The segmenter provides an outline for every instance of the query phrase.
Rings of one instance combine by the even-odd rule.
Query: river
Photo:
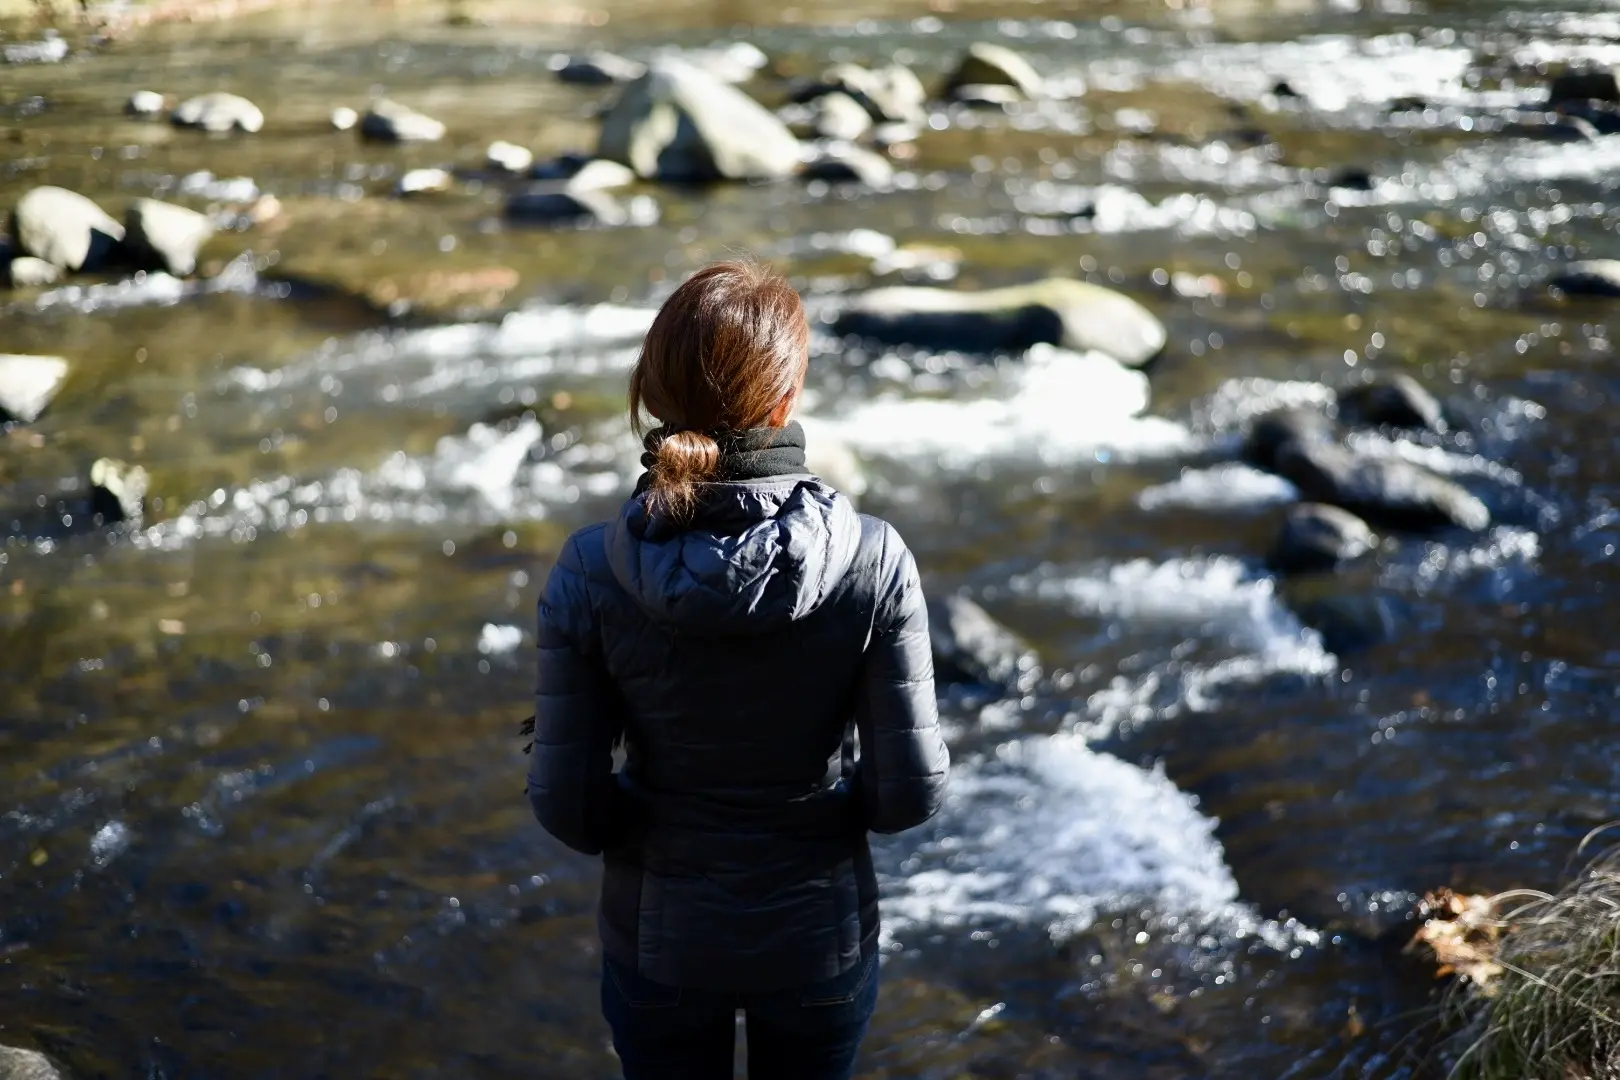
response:
[[[562,537],[611,511],[636,476],[636,449],[621,418],[625,374],[656,303],[683,274],[741,248],[788,269],[818,318],[808,409],[864,463],[863,507],[900,527],[935,592],[962,588],[1038,648],[1045,677],[1022,699],[943,695],[956,768],[950,804],[934,824],[878,844],[887,925],[883,999],[862,1062],[866,1077],[1375,1078],[1432,1074],[1434,973],[1400,950],[1422,891],[1557,885],[1581,837],[1616,814],[1616,546],[1620,539],[1620,388],[1603,301],[1553,298],[1546,280],[1566,260],[1616,254],[1620,136],[1563,142],[1502,121],[1545,100],[1548,64],[1620,61],[1620,16],[1599,0],[1248,4],[835,2],[766,12],[735,2],[622,3],[604,10],[490,4],[490,24],[453,27],[403,7],[155,28],[48,65],[0,65],[0,205],[41,182],[73,187],[111,207],[153,193],[200,207],[275,195],[284,217],[215,241],[200,286],[155,276],[0,296],[0,351],[66,355],[74,374],[47,414],[0,437],[0,1042],[40,1046],[81,1077],[616,1076],[597,1006],[596,863],[552,842],[529,817],[517,725],[530,709],[535,600]],[[921,136],[890,193],[796,182],[697,189],[644,186],[655,224],[558,232],[503,223],[497,184],[465,176],[451,193],[402,201],[390,192],[406,166],[476,166],[494,137],[549,153],[591,148],[594,110],[614,92],[559,84],[546,67],[553,52],[607,46],[632,57],[751,41],[785,74],[895,57],[935,81],[973,40],[1012,45],[1072,96],[1012,115],[955,114]],[[1424,439],[1359,434],[1365,452],[1419,459],[1482,497],[1496,521],[1482,536],[1391,537],[1374,558],[1324,582],[1278,581],[1262,560],[1293,490],[1234,461],[1244,422],[1281,403],[1319,403],[1366,370],[1409,373],[1447,401],[1461,433]],[[996,361],[843,343],[826,320],[897,257],[921,248],[936,277],[967,289],[1064,274],[1118,287],[1148,305],[1170,331],[1146,410],[1109,371],[1048,352]],[[244,92],[268,115],[261,135],[217,139],[119,115],[139,89]],[[57,524],[91,460],[139,461],[153,476],[145,525],[96,533]],[[327,113],[382,89],[448,123],[443,144],[378,148],[329,129]],[[387,312],[364,287],[495,268],[517,276],[482,313]],[[1375,599],[1385,632],[1336,653],[1298,614],[1323,596]]]

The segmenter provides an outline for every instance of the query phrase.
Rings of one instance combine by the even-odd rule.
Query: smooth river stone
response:
[[[1344,508],[1377,525],[1417,530],[1453,527],[1473,532],[1484,531],[1492,520],[1487,506],[1460,485],[1411,462],[1361,456],[1339,444],[1323,441],[1290,441],[1277,452],[1274,471],[1297,486],[1304,498]]]
[[[783,122],[740,90],[683,61],[664,58],[628,87],[603,119],[597,155],[631,167],[641,178],[686,181],[783,179],[799,171],[802,147]]]
[[[145,259],[174,276],[187,277],[196,271],[198,250],[215,232],[214,224],[206,215],[190,209],[149,199],[141,199],[132,204],[126,215],[126,243],[132,253]]]
[[[970,46],[947,81],[946,96],[954,97],[960,89],[970,86],[1005,86],[1014,88],[1022,99],[1031,100],[1043,96],[1045,92],[1044,81],[1027,60],[1016,52],[1003,46],[980,42]]]
[[[928,599],[929,625],[936,677],[943,683],[969,683],[1009,690],[1017,687],[1036,666],[1034,651],[1019,636],[998,622],[973,601],[964,596],[952,594]]]
[[[12,233],[22,251],[67,271],[95,270],[124,239],[125,229],[96,204],[84,196],[62,188],[46,186],[32,189],[19,200],[13,212]]]
[[[1366,523],[1347,510],[1323,504],[1301,504],[1290,509],[1267,562],[1280,573],[1305,573],[1328,570],[1366,554],[1376,546],[1377,538]]]
[[[835,322],[836,333],[863,337],[889,344],[910,344],[922,348],[971,352],[1021,351],[1042,342],[1074,350],[1097,350],[1128,366],[1140,366],[1162,351],[1167,341],[1164,326],[1134,299],[1109,289],[1076,280],[1054,278],[1029,284],[975,292],[923,287],[899,286],[876,290],[860,296]]]
[[[221,92],[215,92],[194,97],[180,104],[174,111],[171,118],[177,126],[198,128],[217,133],[239,130],[248,133],[256,133],[263,129],[264,119],[262,111],[250,101],[237,95]]]
[[[68,361],[60,357],[11,354],[0,354],[0,423],[13,422],[31,423],[39,417],[57,394],[69,371]]]

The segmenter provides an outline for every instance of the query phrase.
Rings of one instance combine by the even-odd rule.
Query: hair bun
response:
[[[696,503],[696,485],[713,479],[718,472],[720,461],[720,449],[714,437],[691,429],[664,433],[653,448],[654,461],[652,468],[655,487],[660,493],[661,509],[678,519],[688,518]]]

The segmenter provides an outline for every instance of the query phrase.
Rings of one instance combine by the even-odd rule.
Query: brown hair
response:
[[[714,479],[721,461],[717,437],[765,425],[775,409],[799,387],[807,364],[809,328],[801,298],[786,279],[761,263],[735,260],[708,266],[682,284],[663,305],[647,334],[628,386],[631,423],[638,435],[647,431],[643,410],[660,422],[646,441],[653,458],[647,503],[653,511],[680,522],[689,519],[696,503],[696,485]]]

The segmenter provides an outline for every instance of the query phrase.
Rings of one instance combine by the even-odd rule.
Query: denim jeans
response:
[[[732,1080],[737,1009],[746,1015],[748,1071],[751,1080],[851,1080],[856,1054],[876,1006],[879,979],[876,953],[845,973],[829,980],[784,991],[753,994],[726,993],[668,986],[648,980],[610,960],[604,962],[602,1004],[626,1080]]]

